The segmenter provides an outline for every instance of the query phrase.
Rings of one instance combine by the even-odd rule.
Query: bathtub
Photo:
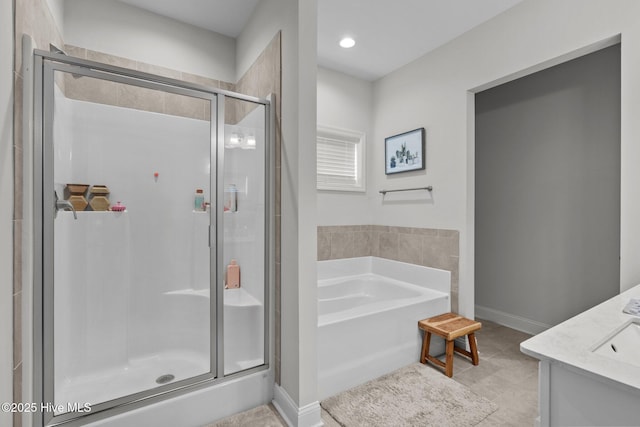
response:
[[[346,259],[323,261],[318,261],[318,393],[321,400],[419,360],[422,338],[417,326],[418,320],[450,311],[450,272],[376,257],[362,257]],[[431,354],[444,353],[444,341],[432,338]]]

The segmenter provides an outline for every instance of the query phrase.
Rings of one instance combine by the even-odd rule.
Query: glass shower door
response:
[[[266,128],[267,118],[267,107],[263,104],[225,96],[224,164],[220,165],[223,184],[223,233],[222,258],[225,269],[223,300],[224,304],[224,375],[230,374],[267,364],[265,340],[267,324],[267,262],[269,255],[267,247],[267,193],[269,181],[266,168],[268,151]]]
[[[126,400],[157,394],[216,376],[216,314],[215,269],[216,179],[216,95],[90,69],[45,61],[44,72],[43,165],[42,190],[44,249],[43,295],[44,355],[44,401],[54,403],[54,409],[44,416],[62,421],[82,414],[88,404],[93,411],[115,406]]]

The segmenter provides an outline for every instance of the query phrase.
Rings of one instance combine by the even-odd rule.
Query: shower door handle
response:
[[[75,218],[73,219],[77,220],[77,214],[75,209],[71,203],[69,201],[65,200],[59,200],[56,192],[55,195],[55,213],[56,215],[59,210],[72,211]]]

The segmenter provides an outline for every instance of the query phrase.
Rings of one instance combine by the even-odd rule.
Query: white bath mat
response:
[[[417,363],[408,366],[322,401],[321,406],[340,424],[347,427],[403,426],[475,426],[499,408],[496,404],[474,393],[467,387],[447,377],[443,373],[428,366]]]

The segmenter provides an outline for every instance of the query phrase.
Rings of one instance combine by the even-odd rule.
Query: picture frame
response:
[[[403,133],[385,138],[385,173],[387,175],[425,169],[425,128],[419,128]]]

